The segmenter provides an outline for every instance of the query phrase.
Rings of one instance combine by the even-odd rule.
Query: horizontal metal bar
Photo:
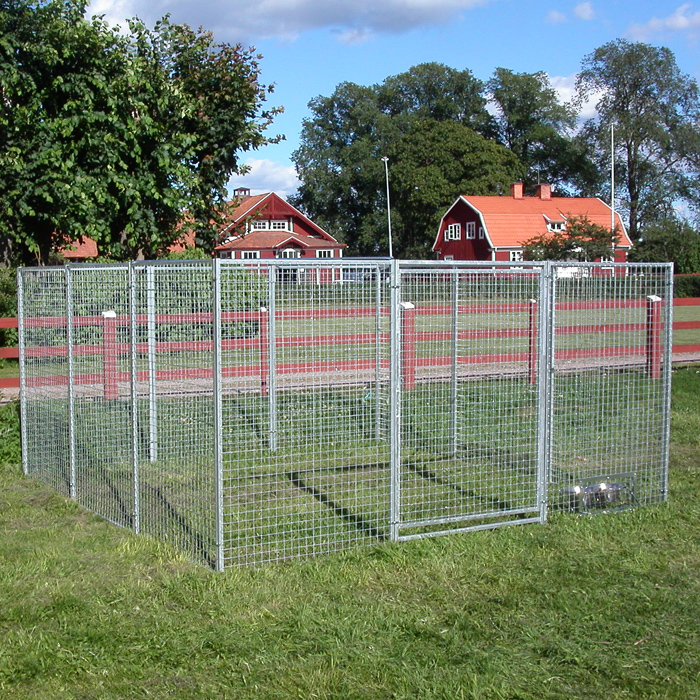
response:
[[[540,523],[540,516],[533,518],[525,518],[508,521],[471,526],[463,528],[457,528],[426,533],[421,533],[410,535],[404,535],[398,534],[397,541],[407,541],[447,535],[485,530],[491,530],[503,527],[523,525],[534,523]]]
[[[507,510],[502,510],[465,515],[453,516],[441,518],[419,520],[399,523],[399,528],[412,528],[463,522],[477,519],[496,518],[502,517],[506,515],[520,515],[538,512],[537,506],[533,505],[532,507],[519,509]]]

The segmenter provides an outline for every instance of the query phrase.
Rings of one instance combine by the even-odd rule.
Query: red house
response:
[[[281,258],[300,259],[321,258],[326,259],[341,258],[345,244],[340,243],[286,201],[273,192],[254,196],[246,189],[238,189],[234,194],[239,203],[227,218],[228,222],[219,235],[223,242],[215,247],[215,255],[221,258],[240,259],[262,259]]]
[[[535,196],[529,197],[523,196],[523,183],[516,183],[511,186],[511,196],[461,196],[447,211],[442,218],[433,248],[440,260],[509,261],[513,262],[523,260],[523,243],[535,236],[565,230],[567,218],[572,216],[585,217],[591,222],[610,228],[612,209],[599,198],[567,197],[552,197],[550,184],[539,185]],[[619,235],[611,262],[626,262],[628,252],[632,245],[621,219],[616,212],[615,219]]]

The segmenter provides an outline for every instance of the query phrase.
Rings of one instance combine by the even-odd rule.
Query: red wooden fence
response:
[[[646,322],[630,323],[561,326],[556,329],[558,334],[595,333],[612,333],[628,331],[646,332],[645,346],[562,350],[557,352],[556,359],[577,359],[645,355],[647,372],[653,377],[660,376],[662,349],[661,299],[657,303],[648,300],[622,301],[565,302],[557,304],[557,310],[646,307]],[[535,382],[537,339],[537,310],[535,302],[502,304],[489,303],[458,306],[458,314],[522,312],[528,314],[528,326],[523,328],[479,329],[458,331],[458,339],[467,340],[476,339],[528,337],[528,351],[521,353],[482,355],[457,358],[460,364],[475,364],[509,362],[526,362],[529,380]],[[102,374],[81,374],[74,379],[79,384],[102,383],[105,400],[118,398],[118,382],[129,382],[129,373],[119,371],[119,357],[130,353],[130,344],[118,342],[117,327],[129,325],[130,317],[107,312],[101,316],[76,317],[73,321],[76,327],[103,326],[102,344],[73,346],[75,356],[102,355]],[[411,304],[402,304],[402,355],[404,370],[404,387],[411,388],[415,385],[417,368],[451,364],[451,357],[416,357],[416,342],[451,340],[452,332],[416,332],[415,326],[416,315],[448,315],[453,312],[450,306],[429,306],[416,308]],[[269,377],[268,357],[267,310],[223,313],[222,322],[259,321],[258,337],[223,340],[222,349],[259,349],[259,366],[223,367],[224,377],[246,376],[259,377],[261,393],[267,394]],[[389,340],[386,334],[361,333],[315,336],[280,337],[277,341],[278,347],[321,346],[385,342]],[[277,366],[276,371],[282,375],[306,371],[375,369],[374,359],[309,363],[289,363]],[[377,310],[370,308],[306,309],[276,312],[283,319],[373,316]],[[160,341],[155,343],[155,352],[213,351],[212,341]],[[213,368],[182,368],[173,370],[158,370],[156,380],[181,380],[212,377]],[[187,314],[155,315],[155,323],[164,324],[211,323],[211,314]],[[67,357],[67,346],[27,347],[26,357]],[[65,327],[66,320],[62,317],[27,318],[27,327]],[[673,330],[700,330],[700,321],[680,321],[673,324]],[[673,353],[700,353],[700,344],[673,346]],[[0,388],[15,388],[19,386],[19,377],[0,378]],[[700,298],[674,299],[674,306],[700,306]],[[0,348],[0,358],[19,358],[18,347]],[[67,377],[33,378],[34,383],[67,383]],[[0,328],[17,328],[17,318],[0,318]],[[147,315],[137,315],[136,324],[146,325],[148,321]],[[137,343],[137,351],[144,354],[148,349],[148,343]],[[146,372],[139,372],[138,381],[145,381],[148,377]]]

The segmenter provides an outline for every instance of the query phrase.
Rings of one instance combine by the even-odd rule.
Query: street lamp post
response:
[[[388,164],[389,158],[385,156],[380,159],[384,162],[385,167],[386,187],[387,210],[388,228],[389,258],[393,258],[392,232],[391,219],[390,193],[389,188],[389,179]]]

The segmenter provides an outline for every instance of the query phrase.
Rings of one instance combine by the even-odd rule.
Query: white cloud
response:
[[[575,6],[573,11],[575,16],[579,19],[586,21],[593,20],[595,15],[592,4],[591,2],[582,2]]]
[[[564,23],[568,21],[566,15],[556,10],[552,10],[547,14],[546,21],[549,23],[555,24],[559,24]]]
[[[549,76],[550,83],[557,93],[561,103],[565,103],[571,101],[576,95],[576,86],[577,74],[573,74],[568,76]],[[579,106],[580,111],[578,117],[580,122],[584,121],[596,115],[596,106],[603,93],[594,93],[588,97],[585,103]]]
[[[669,17],[661,18],[655,17],[645,24],[632,24],[627,32],[634,40],[644,41],[655,35],[671,33],[679,33],[686,34],[693,38],[700,32],[700,11],[693,11],[691,2],[680,5]]]
[[[122,23],[126,17],[139,16],[148,26],[169,12],[173,21],[212,29],[220,41],[242,41],[271,37],[293,39],[306,30],[322,28],[336,30],[340,41],[358,43],[374,33],[402,33],[413,29],[447,22],[465,10],[499,0],[258,0],[210,0],[204,3],[191,0],[95,0],[88,10],[88,14],[104,14],[110,22]]]
[[[300,184],[293,166],[265,159],[248,158],[244,163],[250,168],[249,172],[242,176],[233,176],[228,183],[229,191],[242,186],[250,189],[253,195],[274,191],[285,198],[294,193]]]

